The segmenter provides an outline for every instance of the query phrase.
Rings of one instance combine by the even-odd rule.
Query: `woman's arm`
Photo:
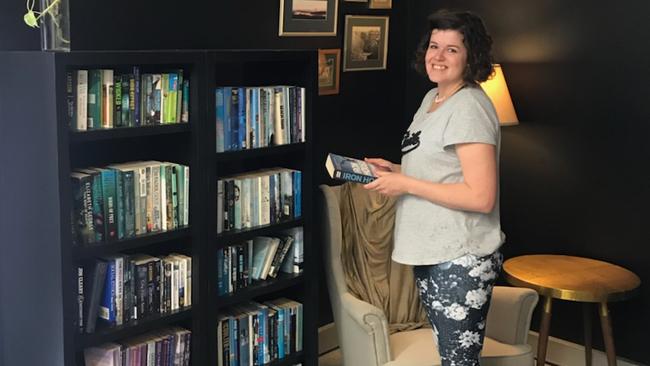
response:
[[[368,189],[376,190],[380,193],[392,196],[404,194],[411,194],[443,206],[454,209],[486,213],[491,212],[495,204],[497,188],[497,170],[495,145],[481,143],[456,144],[456,151],[460,161],[463,174],[463,182],[457,183],[434,183],[406,176],[400,173],[377,171],[379,178],[364,186]]]

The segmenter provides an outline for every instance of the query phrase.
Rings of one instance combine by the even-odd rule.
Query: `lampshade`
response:
[[[499,121],[501,126],[518,125],[518,120],[512,101],[505,79],[501,66],[502,65],[496,64],[494,66],[494,75],[480,85],[491,100],[496,110]]]

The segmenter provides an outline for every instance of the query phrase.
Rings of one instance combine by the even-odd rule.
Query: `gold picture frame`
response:
[[[372,9],[391,9],[392,7],[392,0],[370,0],[369,4],[369,8]]]
[[[386,70],[388,43],[389,16],[366,16],[346,15],[345,22],[344,57],[344,62],[343,71]]]
[[[341,49],[318,49],[318,95],[331,95],[339,93],[340,77],[340,65]]]

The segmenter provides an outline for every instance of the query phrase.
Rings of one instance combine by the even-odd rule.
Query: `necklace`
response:
[[[462,83],[448,95],[446,96],[440,96],[439,93],[436,93],[433,100],[434,104],[438,104],[442,102],[448,98],[449,97],[453,95],[458,91],[464,87],[465,85],[466,84]]]

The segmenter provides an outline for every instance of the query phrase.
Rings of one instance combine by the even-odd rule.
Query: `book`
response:
[[[329,153],[326,161],[325,166],[331,178],[341,180],[366,184],[375,180],[376,178],[371,164],[361,160],[335,154]]]

